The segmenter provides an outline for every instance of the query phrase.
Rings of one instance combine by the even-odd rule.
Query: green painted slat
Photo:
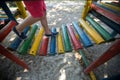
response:
[[[86,18],[86,19],[92,26],[106,41],[108,41],[112,39],[114,38],[100,25],[92,18],[88,15]]]
[[[35,33],[38,27],[38,25],[34,25],[31,30],[29,34],[27,39],[26,39],[18,50],[19,55],[20,54],[24,54],[22,55],[27,54],[27,52],[31,43],[33,38],[34,38]]]
[[[66,52],[72,51],[72,48],[70,40],[68,35],[67,28],[67,27],[64,23],[62,26],[62,32],[64,44],[64,47]]]
[[[85,64],[85,66],[89,66],[89,63],[85,55],[83,50],[81,49],[80,48],[79,53],[82,57],[83,61]]]

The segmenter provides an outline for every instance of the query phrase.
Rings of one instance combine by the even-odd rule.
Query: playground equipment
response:
[[[111,46],[107,51],[96,60],[85,69],[85,72],[88,73],[92,70],[96,68],[97,67],[110,59],[114,56],[120,53],[120,38],[116,43]]]
[[[50,46],[50,50],[49,55],[55,55],[57,53],[56,50],[56,36],[51,36]],[[52,32],[55,33],[56,33],[56,28],[52,28]]]
[[[71,39],[72,42],[74,47],[74,50],[77,50],[83,47],[81,45],[79,42],[79,41],[75,35],[74,31],[73,30],[72,25],[68,24],[67,26]]]
[[[7,36],[10,32],[13,27],[17,24],[18,24],[16,20],[9,9],[5,2],[6,1],[1,1],[0,3],[0,7],[4,10],[6,14],[11,21],[3,28],[0,30],[0,42],[1,42],[6,38],[4,37],[8,37]],[[24,62],[19,59],[19,58],[15,56],[5,48],[1,45],[3,44],[0,44],[0,54],[1,54],[5,56],[15,62],[19,65],[23,67],[24,68],[29,69],[28,65]],[[20,39],[19,42],[21,42]],[[16,39],[15,38],[15,40],[16,40]]]
[[[76,37],[72,27],[74,26],[71,25],[67,25],[68,30],[71,38],[72,43],[73,43],[74,50],[76,51],[81,55],[84,62],[87,67],[89,64],[87,58],[86,58],[82,49],[83,48],[77,37]],[[93,72],[91,70],[90,75],[90,76],[92,80],[96,80],[96,78]]]
[[[108,25],[108,26],[116,31],[115,33],[119,33],[120,31],[119,32],[120,27],[118,26],[120,26],[120,22],[118,21],[120,17],[120,16],[116,15],[116,13],[110,12],[110,8],[109,10],[105,10],[108,9],[98,4],[94,3],[92,3],[91,6],[92,9],[88,12],[90,12],[95,16]],[[120,46],[120,41],[118,38],[117,42],[112,45],[107,51],[91,64],[90,65],[86,64],[88,66],[85,70],[86,73],[90,73],[90,71],[91,71],[99,66],[110,59],[116,55],[120,53],[120,48],[119,50]],[[100,33],[100,32],[101,31],[103,30],[98,31],[99,30],[96,29],[101,27],[97,24],[93,22],[96,22],[88,15],[87,17],[86,15],[86,20],[91,24],[93,28]],[[107,33],[111,39],[112,39],[111,34],[109,34]],[[102,36],[105,40],[105,34],[104,37]],[[106,39],[107,41],[107,38]]]
[[[104,16],[108,17],[107,18],[120,25],[120,17],[118,15],[114,14],[113,13],[102,8],[97,5],[92,3],[91,6],[91,8],[95,10],[97,12],[103,15]]]
[[[83,28],[84,28],[94,41],[98,44],[104,42],[104,40],[95,30],[91,28],[91,26],[82,19],[80,19],[80,23]]]
[[[94,73],[91,71],[95,68],[111,58],[119,53],[120,53],[119,44],[120,46],[120,40],[119,40],[110,48],[98,59],[89,66],[89,62],[85,56],[83,48],[89,47],[93,45],[91,39],[97,44],[99,44],[109,40],[113,39],[113,36],[108,32],[98,23],[87,13],[91,12],[90,13],[98,18],[103,22],[107,24],[107,25],[118,33],[120,34],[120,27],[119,29],[120,23],[120,16],[116,15],[116,14],[111,12],[104,7],[98,6],[98,4],[94,3],[93,4],[91,0],[87,1],[86,2],[85,8],[84,8],[82,17],[79,22],[80,22],[80,26],[78,22],[72,22],[72,24],[62,24],[62,26],[58,29],[56,31],[56,28],[52,28],[52,32],[57,32],[58,30],[59,34],[56,36],[52,36],[50,39],[50,48],[48,51],[49,39],[49,38],[45,36],[43,36],[44,31],[43,27],[41,27],[39,33],[37,34],[37,33],[38,25],[34,25],[29,32],[30,27],[29,26],[24,30],[25,34],[28,34],[28,38],[21,44],[22,40],[17,37],[16,38],[11,44],[9,47],[9,49],[13,50],[17,50],[20,54],[26,54],[28,53],[35,56],[39,50],[39,55],[42,56],[50,55],[54,55],[58,53],[70,52],[70,51],[74,50],[79,53],[82,57],[83,61],[85,64],[87,68],[86,68],[85,72],[90,74],[92,80],[96,80]],[[0,42],[2,42],[11,30],[17,23],[16,21],[8,9],[8,6],[6,9],[6,5],[5,2],[3,2],[4,6],[0,6],[5,10],[7,14],[9,18],[15,21],[10,21],[0,32]],[[27,65],[23,62],[22,62],[14,56],[5,48],[0,44],[0,49],[3,51],[0,51],[0,53],[6,56],[12,60],[17,62],[17,64],[18,64],[25,68],[29,69]],[[23,6],[22,2],[16,2],[24,18],[27,16],[25,10],[24,6]],[[76,34],[80,37],[78,39],[76,35]],[[35,33],[37,35],[34,39]],[[9,53],[10,55],[6,54]],[[91,25],[91,26],[89,25],[90,23]],[[90,9],[91,6],[91,11]],[[32,43],[33,41],[33,45]],[[40,46],[40,50],[39,48]],[[30,48],[30,52],[29,50]],[[49,54],[48,52],[49,50]],[[76,33],[75,32],[76,30]]]
[[[106,9],[105,7],[101,7],[95,4],[91,3],[92,4],[85,4],[88,5],[86,6],[85,6],[84,10],[87,10],[87,13],[83,12],[82,16],[85,16],[81,18],[83,19],[80,19],[80,22],[83,28],[85,28],[86,31],[90,31],[90,29],[86,27],[90,26],[86,23],[84,22],[87,22],[83,20],[85,20],[86,17],[86,19],[92,26],[97,32],[101,33],[103,32],[97,30],[97,28],[100,28],[100,26],[91,18],[90,17],[89,15],[87,16],[88,12],[92,12],[92,14],[101,20],[109,26],[111,26],[109,27],[115,30],[115,34],[119,33],[120,31],[119,32],[120,27],[119,29],[120,24],[119,19],[120,17],[114,13],[107,10]],[[120,53],[118,46],[120,45],[119,42],[119,41],[113,45],[110,49],[99,58],[91,64],[90,63],[90,67],[88,61],[85,60],[86,58],[84,57],[86,55],[82,54],[81,52],[81,55],[84,55],[82,57],[84,60],[83,60],[85,63],[87,68],[85,70],[86,73],[92,73],[89,71],[91,71],[97,67],[102,64],[106,61],[108,60],[119,53]],[[113,36],[112,35],[107,33],[109,36],[111,40]],[[89,10],[88,9],[88,7],[87,6],[92,6],[91,7],[91,10]],[[104,34],[104,38],[101,34],[101,36],[106,40],[107,40],[107,37],[106,39]],[[111,52],[112,50],[112,48],[117,48],[115,49],[117,50],[113,49],[113,52]],[[98,26],[99,26],[99,27],[95,27]]]
[[[110,34],[100,25],[93,20],[89,15],[87,15],[86,19],[92,26],[103,38],[107,41],[111,40],[112,38]]]
[[[64,24],[63,23],[61,29],[62,27],[62,32],[64,44],[65,51],[68,52],[72,51],[72,48],[70,40],[68,34],[67,30],[67,26]]]
[[[16,37],[9,47],[7,48],[14,51],[19,47],[19,46],[22,41],[22,40],[18,38],[20,37]],[[27,14],[23,5],[22,1],[17,1],[16,3],[20,12],[21,13],[23,14],[21,14],[23,19],[28,16],[27,15]],[[28,26],[24,29],[24,32],[26,35],[29,30],[31,28]],[[12,15],[12,14],[11,13],[11,15]]]
[[[24,68],[29,69],[28,65],[26,64],[17,57],[15,56],[5,48],[1,45],[3,44],[0,44],[0,54],[4,55],[5,56],[15,62],[19,65],[20,65]],[[9,33],[13,27],[14,25],[15,27],[16,23],[15,21],[11,21],[3,28],[2,29],[0,32],[0,42],[2,42]]]
[[[106,10],[107,11],[108,11],[115,14],[119,16],[120,14],[120,12],[112,9],[113,8],[108,8],[108,7],[102,4],[98,3],[93,3],[96,5]]]
[[[30,54],[35,56],[39,47],[39,45],[42,40],[43,35],[44,31],[43,27],[41,27],[39,32],[35,38],[34,42],[33,43],[32,48],[30,50]]]
[[[57,49],[59,54],[62,53],[66,52],[64,50],[63,42],[62,35],[60,28],[58,28],[57,31],[59,33],[57,37]]]
[[[26,17],[27,17],[27,16],[24,5],[23,5],[22,1],[16,1],[16,4],[20,12],[21,13],[23,14],[21,14],[23,19]]]
[[[0,32],[0,42],[2,42],[9,33],[13,27],[14,25],[15,27],[16,23],[15,21],[10,21]]]
[[[29,70],[30,69],[27,64],[26,64],[17,57],[15,56],[5,48],[0,44],[0,54],[1,54],[13,61],[17,63],[15,64],[17,64],[23,67],[24,68],[28,69]]]
[[[34,25],[31,30],[28,36],[28,37],[22,44],[18,50],[18,53],[21,54],[27,54],[27,52],[34,37],[36,31],[38,27],[38,25]]]
[[[39,55],[42,56],[46,56],[47,54],[48,46],[49,38],[45,36],[43,36],[43,39],[40,47],[40,51]]]
[[[93,10],[89,12],[91,13],[98,18],[107,25],[111,28],[118,33],[120,33],[120,28],[119,27],[120,25],[119,25],[105,17],[106,16],[103,16],[95,11],[94,12]]]
[[[104,3],[100,3],[103,5],[109,8],[113,9],[117,11],[120,11],[120,8],[116,6],[110,4]]]
[[[92,46],[92,42],[91,41],[87,35],[82,29],[82,27],[81,29],[77,22],[73,22],[74,27],[77,33],[78,33],[81,40],[85,48],[86,47]]]

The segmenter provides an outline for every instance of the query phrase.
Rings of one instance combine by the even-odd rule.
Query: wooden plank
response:
[[[88,14],[86,18],[86,19],[92,26],[106,41],[110,41],[110,40],[114,38],[100,25],[93,19],[92,20],[92,16],[91,18]]]
[[[40,49],[39,54],[41,56],[46,56],[47,54],[48,47],[49,39],[47,36],[43,36],[43,38]]]
[[[20,54],[24,54],[22,55],[27,54],[28,50],[33,39],[36,31],[38,27],[39,26],[35,24],[35,26],[34,24],[27,38],[18,49],[18,53]]]
[[[64,50],[64,46],[63,42],[62,35],[60,28],[56,30],[58,31],[57,41],[57,51],[60,55],[60,53],[64,53],[65,51]]]
[[[56,53],[56,35],[52,36],[51,35],[50,47],[49,55],[55,55]],[[52,29],[53,34],[54,33],[56,33],[56,28],[54,26]]]
[[[82,42],[84,47],[88,47],[93,45],[91,41],[87,35],[82,29],[77,22],[73,21],[75,22],[72,22],[73,25],[81,40],[81,42]]]
[[[80,23],[81,25],[86,31],[94,41],[98,44],[104,42],[104,40],[92,27],[87,23],[85,23],[87,22],[82,19],[80,19]]]
[[[115,43],[104,53],[97,59],[92,63],[85,69],[85,73],[88,73],[92,70],[96,68],[110,59],[116,55],[120,53],[120,39]]]
[[[5,27],[0,30],[0,41],[1,43],[10,32],[12,29],[17,23],[14,21],[10,21]]]
[[[62,32],[64,44],[64,47],[66,52],[71,52],[72,51],[72,47],[71,44],[67,30],[67,27],[64,23],[62,26]]]
[[[17,62],[15,63],[23,67],[24,68],[25,68],[29,70],[30,69],[27,64],[23,61],[21,60],[10,52],[0,44],[0,54],[1,54],[8,58],[14,62]],[[3,64],[3,66],[4,66],[4,65]]]
[[[118,24],[120,24],[120,17],[117,15],[113,14],[113,13],[106,10],[102,8],[101,8],[98,6],[94,4],[91,4],[91,8],[95,10],[97,12],[108,18]]]
[[[68,24],[67,27],[69,33],[73,46],[75,50],[78,50],[82,48],[81,44],[80,43],[80,42],[75,35],[75,34],[72,27],[74,27],[72,25]]]
[[[44,29],[42,26],[39,31],[39,32],[35,38],[35,39],[29,53],[30,54],[35,56],[37,52],[41,41],[43,37]]]

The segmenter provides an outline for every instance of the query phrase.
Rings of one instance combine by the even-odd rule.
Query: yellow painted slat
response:
[[[16,1],[16,4],[21,13],[23,19],[27,17],[27,14],[24,6],[22,1]],[[30,27],[32,27],[31,24]]]
[[[62,32],[61,34],[60,28],[57,28],[57,30],[59,33],[57,37],[57,46],[58,50],[57,48],[59,54],[62,53],[66,52],[64,50],[64,49],[62,37]]]
[[[82,12],[82,17],[84,20],[87,15],[89,10],[90,10],[90,6],[92,2],[92,0],[86,0],[86,4],[85,2],[84,8]]]
[[[27,17],[27,14],[24,6],[22,2],[23,1],[16,1],[16,4],[21,13],[22,17],[23,18]]]
[[[39,45],[42,39],[44,31],[44,29],[45,28],[41,27],[39,32],[37,36],[36,36],[32,46],[30,50],[30,53],[28,53],[35,56],[39,47]]]
[[[120,8],[119,7],[108,4],[102,3],[101,4],[112,9],[117,10],[115,11],[120,11]]]
[[[98,44],[104,42],[104,39],[91,27],[85,20],[81,19],[80,20],[80,24],[86,31],[94,41]]]
[[[93,72],[92,70],[89,74],[92,80],[97,80],[94,73]]]

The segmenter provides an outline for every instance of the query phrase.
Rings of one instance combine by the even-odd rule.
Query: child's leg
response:
[[[21,31],[22,33],[25,27],[34,23],[40,20],[42,25],[43,26],[45,30],[45,34],[51,34],[51,32],[49,28],[48,29],[48,25],[46,15],[44,15],[44,16],[39,18],[35,18],[31,16],[27,17],[22,23],[17,25],[16,27],[17,31],[21,33]]]
[[[51,36],[52,34],[49,28],[48,29],[48,25],[46,15],[46,6],[44,2],[45,1],[25,1],[26,6],[29,11],[31,15],[32,16],[27,17],[23,22],[19,24],[15,27],[14,26],[13,30],[20,38],[25,39],[26,37],[26,35],[24,35],[23,31],[25,27],[34,23],[40,20],[43,27],[44,27],[46,36]],[[53,33],[53,35],[56,35],[58,33]]]
[[[44,28],[45,32],[45,34],[52,34],[48,26],[46,14],[46,11],[44,16],[40,18],[41,23]]]
[[[34,23],[40,20],[43,27],[44,27],[46,35],[47,34],[51,34],[50,30],[49,30],[46,16],[46,6],[44,2],[44,0],[43,1],[37,0],[35,1],[24,1],[24,2],[26,6],[26,7],[30,13],[32,15],[28,17],[23,21],[23,22],[16,27],[16,29],[20,32],[22,32],[25,27]]]
[[[48,29],[48,25],[46,15],[46,5],[44,1],[45,0],[37,0],[33,1],[24,1],[24,2],[26,6],[26,7],[30,13],[34,18],[39,18],[37,17],[41,18],[38,20],[40,20],[43,27],[44,27],[45,33],[46,34],[52,34],[49,28]]]
[[[29,25],[31,25],[36,22],[40,20],[40,18],[35,18],[31,16],[27,16],[29,17],[25,18],[25,20],[21,23],[16,26],[16,28],[18,31],[19,32],[23,32],[24,28]]]

